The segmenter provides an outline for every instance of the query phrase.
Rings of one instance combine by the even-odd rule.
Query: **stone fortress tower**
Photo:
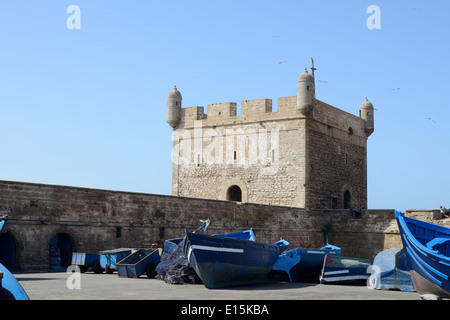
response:
[[[241,102],[241,114],[237,116],[237,103],[231,102],[207,105],[207,112],[200,106],[182,108],[182,96],[176,87],[169,93],[167,101],[167,121],[173,129],[173,172],[172,195],[179,196],[298,207],[305,208],[311,212],[321,212],[324,208],[345,209],[351,208],[359,210],[367,208],[367,139],[374,131],[374,107],[367,99],[361,104],[358,117],[316,99],[315,92],[314,66],[310,75],[306,69],[299,77],[297,83],[297,95],[278,98],[278,110],[273,112],[271,99],[247,100]]]

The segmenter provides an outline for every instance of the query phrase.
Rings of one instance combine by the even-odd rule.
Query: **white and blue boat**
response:
[[[249,229],[249,230],[240,231],[232,233],[222,234],[215,234],[212,236],[225,237],[234,238],[244,240],[252,241],[256,241],[253,229]],[[169,255],[171,255],[176,251],[177,247],[178,247],[182,246],[181,242],[185,239],[183,238],[173,238],[175,239],[171,239],[165,240],[164,245],[162,256],[162,259]]]
[[[333,245],[328,244],[320,248],[315,249],[301,248],[290,250],[280,255],[271,272],[271,277],[284,279],[286,274],[290,282],[319,282],[320,273],[324,264],[324,260],[327,255],[339,255],[341,251],[341,248]]]
[[[392,249],[388,249],[378,253],[374,260],[370,277],[367,283],[370,288],[381,290],[399,290],[407,292],[414,292],[415,288],[411,278],[410,270],[406,255],[406,250],[403,248],[394,248]]]
[[[5,266],[0,263],[0,300],[30,300],[27,294],[23,288],[14,276]],[[8,216],[3,216],[0,220],[0,234],[2,229],[8,218]]]
[[[193,269],[193,275],[189,272],[186,276],[186,266],[190,266],[188,261],[183,252],[186,237],[182,238],[177,238],[166,240],[164,243],[164,248],[161,257],[161,261],[156,268],[157,278],[162,279],[170,283],[181,283],[186,280],[189,283],[198,283],[203,280],[195,278],[196,273]],[[214,234],[213,237],[220,237],[231,238],[255,242],[255,235],[253,229],[245,230],[231,233],[221,234]],[[202,224],[194,233],[204,233],[210,222],[208,218],[206,221],[201,220]],[[280,247],[289,243],[285,241],[280,241]]]
[[[328,255],[325,260],[321,275],[320,276],[320,283],[327,284],[365,284],[371,275],[372,267],[368,259],[345,257],[338,255]]]
[[[284,241],[280,243],[282,245],[259,243],[253,240],[249,240],[239,239],[235,237],[221,236],[218,235],[212,236],[199,233],[192,233],[186,230],[186,236],[183,251],[191,266],[203,282],[206,287],[212,289],[233,286],[263,283],[267,281],[267,275],[274,266],[285,243]]]
[[[395,210],[395,214],[409,266],[412,279],[417,292],[424,298],[432,297],[437,299],[450,298],[450,283],[449,279],[450,273],[450,228],[430,223],[404,216],[401,212]]]

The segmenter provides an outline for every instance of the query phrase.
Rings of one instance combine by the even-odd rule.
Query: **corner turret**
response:
[[[297,108],[303,115],[307,116],[310,114],[314,107],[315,88],[315,84],[314,77],[308,73],[307,69],[305,67],[305,71],[299,76],[297,83]]]
[[[366,98],[362,103],[359,108],[360,113],[360,117],[365,120],[365,132],[367,137],[369,137],[374,131],[374,108],[371,102]]]
[[[179,122],[181,117],[181,108],[182,98],[181,94],[177,89],[175,85],[174,87],[169,93],[167,99],[167,117],[166,122],[173,128],[175,128]]]

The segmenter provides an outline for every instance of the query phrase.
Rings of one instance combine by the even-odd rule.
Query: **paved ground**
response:
[[[88,272],[83,274],[77,273],[55,272],[51,273],[16,273],[15,277],[21,284],[29,296],[31,300],[198,300],[302,300],[421,300],[419,294],[397,291],[370,290],[365,286],[350,286],[271,282],[261,285],[256,285],[210,290],[201,285],[171,285],[160,280],[150,279],[143,277],[137,279],[119,278],[117,274],[95,274]]]

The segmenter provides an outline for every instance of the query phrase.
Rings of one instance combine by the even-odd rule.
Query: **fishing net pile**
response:
[[[166,240],[164,244],[164,250],[161,256],[160,262],[156,268],[156,279],[159,279],[171,284],[181,284],[185,283],[192,284],[198,284],[203,283],[189,263],[188,259],[184,256],[183,249],[186,239],[186,238],[181,238]],[[204,233],[209,225],[211,220],[207,219],[208,220],[200,220],[201,226],[194,231],[194,233]]]
[[[201,279],[197,275],[194,269],[190,265],[186,257],[184,256],[183,251],[184,240],[178,239],[181,242],[177,243],[169,241],[165,242],[164,250],[161,257],[161,261],[156,268],[156,279],[164,280],[166,283],[175,284],[182,284],[186,283],[191,284],[197,284],[202,283]]]

